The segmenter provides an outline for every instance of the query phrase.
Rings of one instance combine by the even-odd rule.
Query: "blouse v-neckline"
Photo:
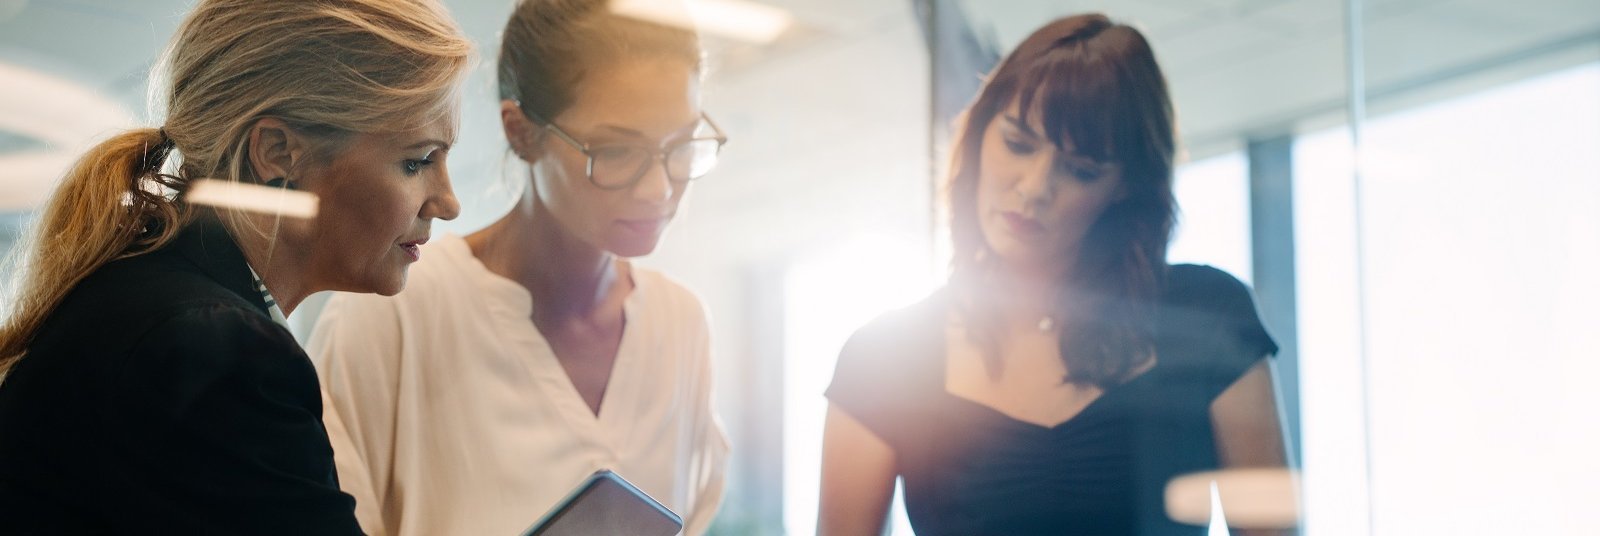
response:
[[[562,365],[549,341],[532,320],[532,296],[523,285],[490,270],[473,254],[464,239],[452,244],[464,249],[464,258],[480,276],[485,293],[497,303],[495,320],[517,350],[514,354],[527,357],[518,361],[541,393],[564,416],[571,426],[599,440],[599,432],[616,419],[618,401],[614,397],[631,389],[628,371],[633,370],[638,335],[643,329],[644,318],[639,313],[640,297],[648,285],[636,268],[630,265],[628,272],[633,288],[624,300],[622,333],[597,413],[591,409]]]

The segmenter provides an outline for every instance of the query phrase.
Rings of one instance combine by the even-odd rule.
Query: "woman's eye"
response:
[[[409,159],[404,162],[404,168],[407,175],[414,175],[420,172],[424,168],[434,163],[431,159]]]
[[[1087,166],[1078,166],[1071,168],[1070,173],[1076,178],[1084,182],[1091,182],[1100,178],[1100,174],[1098,170]]]
[[[1030,155],[1035,151],[1035,147],[1031,144],[1007,137],[1003,139],[1008,150],[1014,154],[1021,156]]]
[[[1063,164],[1060,174],[1072,177],[1083,183],[1093,182],[1099,179],[1102,175],[1101,171],[1098,167],[1089,165],[1073,164]]]

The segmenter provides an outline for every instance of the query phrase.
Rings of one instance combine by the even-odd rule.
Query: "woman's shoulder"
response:
[[[699,295],[678,280],[659,271],[634,264],[630,267],[636,291],[640,293],[638,297],[650,310],[660,312],[664,318],[702,324],[707,323],[708,313]]]
[[[881,313],[855,331],[846,347],[879,348],[905,346],[937,339],[941,341],[950,306],[949,289],[941,288],[910,304]]]
[[[941,356],[950,304],[948,289],[940,289],[909,305],[882,313],[856,330],[843,345],[838,356],[835,377],[836,383],[860,378],[917,377],[935,369],[942,371],[936,364],[943,362],[931,359],[936,355]]]
[[[1247,284],[1225,271],[1209,265],[1179,264],[1170,266],[1161,302],[1164,313],[1193,320],[1198,318],[1242,324],[1260,324],[1253,293]]]
[[[829,401],[886,440],[898,445],[909,433],[904,423],[924,414],[929,395],[941,391],[937,381],[942,375],[944,332],[950,301],[948,289],[941,289],[910,305],[885,312],[857,329],[844,345],[838,356],[832,381],[825,394]]]
[[[1232,274],[1210,265],[1186,264],[1175,264],[1168,268],[1165,297],[1165,301],[1183,303],[1212,302],[1218,300],[1237,300],[1250,298],[1250,291],[1248,286]]]
[[[37,344],[63,343],[67,346],[105,346],[126,345],[146,337],[147,332],[177,323],[187,325],[211,322],[229,324],[263,322],[275,326],[261,304],[251,302],[241,295],[242,289],[231,288],[199,269],[163,250],[108,263],[84,279],[66,295],[36,336]],[[91,331],[95,337],[81,337]]]
[[[119,393],[159,395],[177,404],[202,396],[219,384],[274,386],[294,390],[301,401],[315,390],[316,380],[310,362],[287,329],[275,322],[264,311],[225,291],[194,293],[178,298],[152,298],[141,303],[115,302],[92,314],[66,309],[39,332],[28,355],[56,363],[47,376],[82,374],[74,383],[96,384],[113,401]]]
[[[1182,264],[1169,267],[1166,287],[1158,313],[1158,345],[1169,368],[1174,367],[1206,371],[1208,375],[1216,374],[1221,385],[1226,385],[1264,356],[1275,354],[1279,349],[1262,322],[1249,286],[1229,273],[1211,266]]]
[[[162,250],[109,262],[84,279],[62,300],[61,309],[72,309],[84,305],[94,308],[110,308],[123,309],[125,314],[139,311],[141,316],[148,319],[168,311],[180,310],[191,304],[229,304],[247,308],[253,306],[226,285],[169,251]]]
[[[196,303],[169,313],[156,320],[135,345],[135,353],[145,358],[135,366],[165,369],[176,373],[180,369],[193,369],[196,361],[204,362],[199,371],[203,375],[206,369],[213,369],[219,373],[235,368],[271,368],[288,364],[304,373],[309,371],[309,362],[290,332],[262,312],[227,303]]]

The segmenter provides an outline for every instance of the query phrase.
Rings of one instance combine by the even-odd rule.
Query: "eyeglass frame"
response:
[[[586,157],[586,175],[592,185],[605,190],[623,190],[636,186],[648,172],[650,164],[659,162],[669,181],[685,184],[704,176],[687,178],[682,180],[673,179],[670,169],[667,165],[667,157],[673,151],[695,141],[712,140],[717,141],[717,149],[715,155],[719,155],[728,138],[722,129],[703,110],[700,115],[700,120],[713,129],[714,137],[693,137],[668,145],[660,146],[653,153],[647,145],[619,143],[610,145],[629,146],[645,150],[650,156],[650,163],[640,167],[636,175],[623,184],[615,186],[606,186],[597,181],[594,176],[594,167],[595,157],[589,144],[581,142],[566,132],[552,121],[543,119],[540,115],[525,109],[520,101],[515,101],[518,108],[529,119],[541,128],[549,130]]]

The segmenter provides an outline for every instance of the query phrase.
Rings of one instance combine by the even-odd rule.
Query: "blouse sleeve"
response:
[[[321,421],[321,405],[314,368],[287,331],[256,311],[220,305],[189,309],[157,324],[136,346],[106,412],[112,440],[123,443],[115,448],[117,470],[132,473],[108,482],[139,482],[139,489],[122,490],[118,503],[110,506],[129,533],[275,534],[360,534],[351,497],[337,490],[330,446]]]
[[[356,498],[356,515],[362,527],[372,536],[383,536],[391,532],[383,515],[392,472],[401,354],[401,327],[394,300],[375,296],[342,294],[332,298],[320,316],[306,347],[319,370],[323,396],[328,408],[324,415],[342,488]]]
[[[1170,347],[1180,348],[1179,356],[1204,377],[1209,395],[1213,398],[1225,390],[1262,359],[1276,354],[1279,348],[1262,323],[1249,287],[1228,273],[1209,266],[1177,265],[1170,271],[1164,322]]]

